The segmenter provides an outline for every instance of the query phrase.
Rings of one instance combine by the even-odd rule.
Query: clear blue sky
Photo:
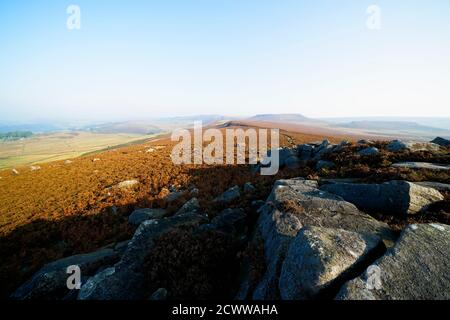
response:
[[[210,114],[248,115],[258,113],[300,113],[314,117],[359,116],[450,116],[450,0],[417,1],[313,0],[167,0],[163,1],[87,0],[59,1],[55,0],[23,1],[0,0],[0,120],[43,118],[89,119],[118,119],[175,115]],[[381,31],[373,31],[366,28],[367,6],[377,4],[382,10]],[[66,7],[71,4],[79,5],[81,12],[81,30],[68,31]]]

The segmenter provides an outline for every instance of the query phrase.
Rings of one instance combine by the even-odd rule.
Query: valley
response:
[[[38,164],[53,161],[70,159],[88,153],[144,139],[148,139],[156,135],[148,135],[131,133],[101,133],[81,131],[68,131],[66,132],[59,132],[39,134],[30,137],[17,140],[7,141],[0,141],[0,170],[17,166],[30,165]]]

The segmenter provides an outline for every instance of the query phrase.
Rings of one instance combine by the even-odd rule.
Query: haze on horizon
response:
[[[330,0],[308,1],[295,0],[275,1],[262,0],[128,1],[72,1],[81,8],[81,30],[66,29],[68,1],[43,0],[30,2],[0,1],[0,120],[47,119],[131,119],[202,114],[251,115],[269,113],[300,113],[309,117],[357,117],[380,116],[419,117],[450,117],[450,3],[444,0],[420,1],[334,1]],[[381,7],[381,30],[371,30],[365,25],[368,18],[366,10],[372,3]]]

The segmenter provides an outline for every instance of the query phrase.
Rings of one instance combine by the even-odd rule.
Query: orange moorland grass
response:
[[[330,155],[328,159],[336,162],[338,168],[316,172],[313,164],[294,170],[282,170],[275,176],[264,176],[252,174],[247,165],[174,165],[169,155],[175,143],[166,137],[142,144],[123,147],[73,159],[68,163],[62,161],[40,164],[41,169],[33,171],[28,167],[17,167],[18,175],[9,170],[0,171],[0,260],[0,296],[5,296],[45,263],[70,255],[92,251],[109,244],[131,238],[135,228],[126,223],[128,216],[135,208],[154,207],[165,207],[171,213],[178,209],[187,198],[183,197],[169,205],[164,199],[171,185],[180,189],[188,189],[194,186],[199,189],[198,198],[204,211],[213,216],[224,208],[210,201],[231,186],[252,182],[256,188],[259,199],[265,199],[272,187],[274,180],[301,176],[309,178],[314,177],[361,177],[372,182],[397,178],[418,181],[430,178],[448,183],[448,175],[429,172],[425,170],[417,171],[390,167],[390,162],[417,159],[449,161],[446,157],[437,159],[426,153],[414,154],[404,153],[395,155],[382,151],[381,156],[369,158],[356,155],[357,150],[363,147],[352,144],[339,153]],[[288,146],[325,139],[324,137],[280,130],[280,146]],[[243,197],[231,205],[248,209],[252,198]],[[128,180],[138,180],[138,184],[126,189],[116,188],[117,184]],[[327,138],[332,142],[339,142],[340,138]],[[383,150],[385,143],[380,142],[377,146]],[[436,219],[443,220],[440,214]]]
[[[215,166],[199,165],[174,165],[169,157],[174,143],[168,139],[159,139],[152,142],[120,148],[73,159],[69,162],[61,161],[40,164],[41,170],[31,171],[30,167],[17,167],[18,175],[9,170],[0,171],[0,258],[2,262],[0,269],[0,296],[6,295],[45,263],[70,255],[92,251],[110,243],[130,239],[135,229],[127,223],[127,218],[134,208],[151,207],[167,207],[164,198],[170,185],[185,190],[193,185],[199,189],[199,201],[206,211],[214,214],[219,208],[211,204],[212,199],[231,186],[251,181],[255,184],[262,198],[270,192],[273,181],[279,177],[299,173],[282,173],[273,177],[262,177],[251,173],[247,165],[219,165]],[[323,139],[323,137],[294,133],[280,132],[280,145],[285,146]],[[127,189],[115,188],[118,183],[128,180],[136,180],[140,183]],[[169,211],[175,211],[181,200],[169,207]]]

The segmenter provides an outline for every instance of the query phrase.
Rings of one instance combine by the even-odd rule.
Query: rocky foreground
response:
[[[276,181],[266,201],[259,200],[251,183],[232,187],[213,201],[223,206],[231,205],[213,217],[205,214],[196,197],[197,189],[189,190],[190,198],[175,214],[170,215],[163,209],[138,209],[129,216],[129,223],[138,226],[131,240],[111,245],[92,253],[65,258],[46,265],[10,296],[15,299],[115,300],[120,299],[176,299],[187,285],[206,293],[209,286],[228,284],[224,291],[227,297],[237,299],[265,300],[282,299],[288,300],[321,299],[357,300],[450,299],[450,225],[438,222],[416,223],[407,225],[399,232],[386,222],[389,218],[377,219],[373,217],[403,217],[423,215],[430,207],[443,202],[449,190],[449,184],[430,181],[418,183],[401,180],[394,180],[377,183],[362,182],[357,179],[315,179],[298,177]],[[327,170],[339,165],[331,160],[346,149],[346,141],[336,146],[325,141],[319,144],[309,144],[280,150],[280,166],[292,169],[312,164],[318,170]],[[442,139],[431,143],[409,143],[393,141],[385,146],[387,152],[423,151],[448,155],[446,140]],[[77,265],[81,268],[82,282],[79,290],[67,290],[67,266]],[[381,151],[369,141],[360,141],[359,156],[375,158]],[[249,194],[254,197],[251,210],[233,207],[233,201]],[[449,169],[448,164],[426,163],[427,169],[445,171]],[[245,252],[239,264],[230,263],[237,252]],[[182,191],[173,190],[167,197],[176,198]],[[190,266],[199,264],[202,268],[197,272]],[[211,264],[215,267],[209,276]]]

